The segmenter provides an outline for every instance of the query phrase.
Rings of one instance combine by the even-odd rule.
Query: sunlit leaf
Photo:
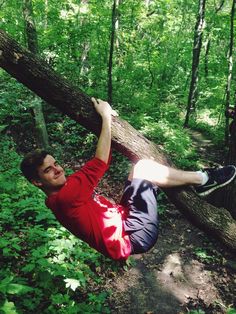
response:
[[[17,314],[17,312],[15,306],[13,302],[9,302],[6,300],[4,304],[0,309],[2,311],[3,311],[4,314]]]
[[[20,284],[16,284],[10,283],[7,288],[7,293],[12,294],[24,294],[28,292],[33,291],[33,288],[29,287],[30,286]]]
[[[66,283],[66,288],[71,288],[74,292],[77,288],[77,287],[81,286],[80,281],[79,281],[75,279],[68,278],[64,280]]]

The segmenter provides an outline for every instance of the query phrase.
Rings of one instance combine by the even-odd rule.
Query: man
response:
[[[157,187],[170,187],[184,185],[195,185],[197,193],[203,196],[231,182],[236,174],[235,166],[229,166],[214,170],[210,169],[207,173],[201,171],[195,172],[183,171],[167,167],[151,160],[140,160],[134,166],[128,178],[120,204],[113,204],[104,197],[94,193],[94,189],[107,169],[109,164],[111,144],[111,131],[112,115],[116,115],[108,103],[101,100],[92,99],[96,110],[102,118],[102,127],[94,158],[88,162],[78,171],[66,178],[63,168],[57,163],[53,156],[44,151],[37,150],[27,155],[21,163],[21,169],[24,175],[30,182],[44,191],[47,196],[46,204],[52,211],[59,222],[72,233],[106,256],[116,260],[126,259],[132,254],[147,252],[156,242],[158,235],[158,223],[156,193]]]

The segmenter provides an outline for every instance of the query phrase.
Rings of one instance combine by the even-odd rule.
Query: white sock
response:
[[[197,171],[197,173],[201,175],[202,179],[202,184],[201,185],[207,184],[206,183],[209,179],[209,177],[207,173],[208,172],[201,171]]]

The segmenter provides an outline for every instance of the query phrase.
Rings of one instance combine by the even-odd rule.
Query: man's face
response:
[[[65,184],[66,180],[65,174],[64,170],[51,155],[47,155],[44,160],[43,164],[42,165],[38,167],[38,173],[39,179],[32,181],[34,182],[32,183],[41,188],[47,192],[53,192],[57,191]]]

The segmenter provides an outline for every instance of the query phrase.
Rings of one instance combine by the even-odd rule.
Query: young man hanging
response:
[[[46,206],[51,209],[58,221],[67,229],[77,237],[88,243],[92,247],[109,258],[116,260],[126,259],[132,254],[144,253],[154,246],[158,236],[158,219],[156,195],[158,188],[186,185],[193,185],[200,196],[204,196],[229,183],[235,178],[236,168],[232,165],[221,168],[195,172],[179,170],[165,166],[151,160],[140,160],[134,165],[126,183],[120,204],[114,204],[101,195],[98,195],[93,191],[109,166],[111,143],[111,131],[112,115],[117,115],[108,103],[101,100],[92,98],[96,110],[102,119],[102,127],[94,158],[88,162],[78,171],[66,178],[64,170],[48,152],[41,150],[36,150],[26,155],[21,164],[21,170],[24,176],[33,184],[46,193]]]

